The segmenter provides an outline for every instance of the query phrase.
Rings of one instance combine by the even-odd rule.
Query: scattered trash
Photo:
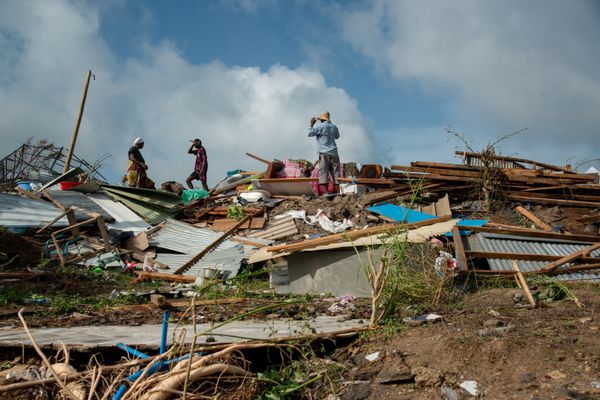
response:
[[[442,320],[442,316],[435,314],[424,314],[426,315],[421,315],[413,317],[405,317],[402,321],[406,324],[410,326],[419,326],[428,323],[433,323],[438,322]]]
[[[442,251],[440,251],[438,256],[435,261],[435,268],[440,276],[446,276],[453,277],[457,276],[460,270],[457,260],[449,253]]]
[[[478,389],[478,385],[476,381],[469,380],[463,382],[459,385],[462,390],[467,394],[474,397],[478,396],[479,392]]]
[[[377,352],[371,353],[365,356],[365,360],[366,359],[370,362],[376,361],[379,357],[380,356],[380,352],[378,350]]]

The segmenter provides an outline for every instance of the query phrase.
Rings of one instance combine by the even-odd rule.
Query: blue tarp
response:
[[[414,223],[431,219],[437,218],[436,216],[424,213],[414,210],[392,204],[388,203],[385,203],[380,205],[369,207],[368,211],[390,218],[398,222]]]
[[[463,219],[457,224],[460,226],[483,226],[489,221],[487,220],[477,220]],[[460,235],[462,236],[466,236],[472,232],[468,230],[459,230]],[[448,237],[449,237],[453,236],[452,232],[449,232],[444,235]]]

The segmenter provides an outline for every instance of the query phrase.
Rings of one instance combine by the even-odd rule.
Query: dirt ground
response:
[[[443,314],[443,322],[405,329],[394,335],[381,334],[364,339],[337,354],[336,359],[351,368],[343,379],[340,399],[438,399],[453,398],[442,395],[442,388],[454,390],[459,398],[471,398],[458,387],[463,381],[477,381],[479,396],[492,399],[600,399],[600,288],[595,287],[573,291],[584,306],[579,309],[572,300],[549,303],[546,308],[531,309],[515,306],[512,298],[517,289],[493,289],[468,296],[460,309]],[[364,356],[380,351],[379,358],[371,363]]]
[[[40,261],[42,253],[38,244],[33,240],[27,237],[18,235],[0,228],[0,264],[3,270],[21,270],[26,267],[35,267]]]

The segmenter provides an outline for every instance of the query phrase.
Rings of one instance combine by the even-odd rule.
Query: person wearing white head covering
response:
[[[147,175],[148,167],[140,151],[144,146],[144,142],[143,138],[139,137],[133,141],[133,145],[128,152],[128,162],[127,179],[129,187],[146,188],[156,189],[154,183]]]

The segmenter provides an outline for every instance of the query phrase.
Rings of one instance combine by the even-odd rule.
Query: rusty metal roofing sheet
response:
[[[504,253],[534,254],[545,255],[565,256],[588,247],[589,243],[563,241],[555,239],[550,239],[526,237],[522,236],[479,233],[467,237],[467,244],[468,250],[487,252]],[[592,273],[567,273],[565,274],[557,275],[556,278],[562,280],[600,280],[600,276]],[[541,270],[547,263],[543,261],[535,261],[519,260],[519,266],[523,272],[533,272]],[[487,260],[491,270],[512,270],[512,260],[506,259],[496,259],[488,258]],[[600,257],[600,249],[589,254],[593,257]]]
[[[0,193],[0,226],[16,228],[37,227],[42,227],[60,215],[62,211],[49,202],[41,200],[35,200],[14,195]],[[68,222],[66,217],[56,222],[53,226],[67,226]]]

